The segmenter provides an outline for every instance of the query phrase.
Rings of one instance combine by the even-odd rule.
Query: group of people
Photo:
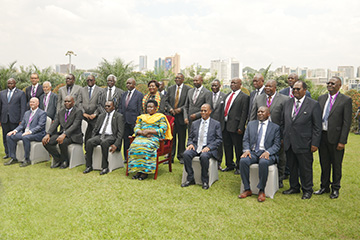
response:
[[[102,175],[109,173],[107,155],[121,150],[123,141],[124,162],[128,163],[128,172],[134,172],[133,179],[144,180],[149,174],[154,173],[156,166],[156,153],[160,139],[173,139],[171,158],[173,163],[175,157],[183,164],[188,175],[186,181],[180,185],[185,188],[195,183],[191,160],[196,156],[200,156],[202,188],[209,189],[209,180],[208,171],[210,158],[217,159],[219,170],[241,175],[245,190],[238,197],[242,199],[252,195],[249,179],[249,166],[255,163],[259,164],[258,202],[265,202],[265,190],[269,166],[276,163],[279,170],[279,187],[283,188],[283,180],[289,176],[290,189],[283,191],[284,195],[302,192],[302,200],[311,198],[313,191],[313,153],[319,150],[321,169],[321,187],[315,194],[329,193],[331,188],[331,199],[339,196],[342,160],[351,122],[352,102],[350,98],[340,93],[341,81],[338,77],[332,77],[327,84],[328,93],[319,97],[318,101],[312,100],[305,81],[300,81],[295,73],[288,76],[289,87],[277,92],[276,80],[269,80],[265,83],[262,74],[256,74],[253,79],[254,90],[248,95],[241,91],[242,81],[239,77],[232,79],[230,84],[231,92],[227,94],[220,91],[221,85],[220,81],[215,79],[211,84],[211,92],[203,86],[203,79],[201,75],[195,76],[193,80],[194,88],[184,84],[184,74],[178,73],[175,78],[175,84],[164,91],[164,83],[153,80],[148,83],[149,92],[145,96],[136,89],[136,80],[130,77],[126,82],[126,92],[114,86],[117,79],[113,74],[107,77],[107,85],[104,89],[96,85],[95,76],[87,76],[87,87],[75,86],[75,78],[73,74],[66,75],[66,85],[60,88],[58,94],[52,93],[50,81],[39,85],[39,75],[35,73],[29,78],[32,84],[24,92],[16,88],[16,80],[11,78],[7,82],[8,88],[0,92],[0,107],[5,153],[4,158],[12,158],[4,165],[10,165],[18,162],[16,155],[16,144],[20,139],[24,141],[25,159],[20,166],[25,167],[32,163],[30,158],[30,141],[41,141],[54,160],[51,168],[65,168],[69,167],[68,145],[74,143],[81,144],[85,143],[86,168],[84,174],[92,171],[92,157],[94,148],[100,144],[102,151]],[[81,123],[84,119],[88,123],[84,139],[81,130]],[[46,116],[52,120],[49,129],[45,132]],[[173,117],[173,129],[168,120],[168,116]],[[225,169],[220,167],[225,153]],[[131,144],[129,136],[135,136]]]

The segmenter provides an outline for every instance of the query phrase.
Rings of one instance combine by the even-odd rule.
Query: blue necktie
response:
[[[92,87],[89,87],[89,99],[91,99],[91,97]]]
[[[264,123],[262,122],[259,124],[261,125],[258,133],[256,146],[255,147],[255,151],[257,152],[259,151],[260,143],[263,132],[263,127]]]
[[[8,104],[10,102],[11,98],[12,89],[11,91],[10,89],[8,96]]]
[[[328,119],[330,111],[330,107],[332,99],[332,97],[331,95],[326,109],[325,112],[325,114],[322,120],[324,122],[326,122]]]

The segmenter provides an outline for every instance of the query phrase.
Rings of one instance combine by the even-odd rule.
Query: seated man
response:
[[[5,165],[9,165],[19,162],[16,158],[16,148],[18,140],[22,140],[24,148],[25,154],[25,161],[19,167],[25,167],[31,164],[31,162],[29,158],[30,154],[30,142],[35,141],[40,142],[43,137],[44,137],[45,133],[46,118],[47,118],[46,112],[38,108],[39,104],[39,99],[36,97],[32,97],[29,102],[30,110],[26,111],[20,125],[15,129],[7,134],[7,143],[10,157],[11,157],[10,161],[6,162]]]
[[[243,141],[243,154],[241,155],[240,166],[240,170],[241,178],[243,182],[245,191],[241,195],[237,196],[242,199],[252,195],[250,188],[249,177],[249,169],[251,164],[259,163],[259,183],[257,186],[259,189],[258,201],[261,202],[265,201],[265,195],[264,191],[268,176],[268,167],[276,162],[278,158],[278,152],[280,149],[281,144],[280,131],[280,127],[276,124],[268,120],[270,113],[269,107],[261,106],[257,112],[258,120],[250,121],[246,129]]]
[[[59,167],[62,169],[69,167],[68,146],[73,143],[82,144],[83,142],[83,135],[81,129],[82,115],[82,111],[78,108],[74,107],[75,102],[73,96],[66,96],[64,99],[64,104],[65,108],[63,108],[57,113],[54,121],[51,125],[50,128],[45,136],[42,140],[42,142],[47,151],[53,156],[54,163],[50,168],[55,168]],[[58,143],[60,150],[60,154],[56,146]],[[57,131],[59,124],[60,126],[60,131]]]
[[[209,180],[208,172],[209,164],[209,158],[217,158],[217,150],[222,141],[222,136],[220,123],[214,119],[210,118],[211,110],[211,106],[208,104],[203,104],[201,107],[201,119],[194,121],[191,126],[190,134],[188,138],[187,146],[186,150],[183,154],[185,169],[188,175],[187,177],[187,181],[180,185],[183,187],[187,187],[191,185],[195,184],[193,168],[192,167],[192,159],[196,156],[200,156],[202,186],[205,190],[209,188],[208,182]]]
[[[107,174],[109,171],[108,166],[108,162],[109,146],[110,148],[110,152],[113,153],[117,150],[120,151],[121,149],[121,145],[124,129],[124,122],[123,117],[120,113],[115,111],[114,101],[107,101],[105,104],[105,109],[106,113],[100,114],[97,120],[93,131],[92,136],[88,141],[86,145],[86,168],[84,174],[91,172],[93,170],[92,165],[93,153],[93,149],[98,145],[100,145],[102,150],[102,170],[99,175]]]

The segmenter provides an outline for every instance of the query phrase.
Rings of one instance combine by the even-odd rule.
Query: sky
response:
[[[63,0],[0,0],[0,66],[6,66],[13,61],[17,61],[16,67],[34,64],[42,68],[68,63],[68,57],[64,54],[70,50],[78,54],[71,59],[78,69],[87,69],[96,68],[103,58],[112,61],[117,57],[138,66],[140,55],[147,55],[149,68],[153,68],[155,59],[181,54],[181,69],[196,63],[209,68],[211,60],[233,57],[247,66],[257,69],[266,67],[271,63],[271,70],[284,65],[292,67],[325,68],[336,70],[338,66],[350,65],[356,68],[360,65],[360,1],[350,0],[304,0],[300,1],[276,0],[184,0],[180,1],[170,0],[102,0],[79,0],[75,1]]]

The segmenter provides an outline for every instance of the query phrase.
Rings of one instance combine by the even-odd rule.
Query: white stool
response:
[[[124,167],[123,158],[121,152],[122,151],[115,151],[114,153],[110,153],[109,151],[108,158],[108,164],[109,172],[111,172],[116,169],[118,168],[122,168]],[[93,169],[98,170],[102,170],[101,164],[102,162],[102,153],[101,146],[99,145],[95,147],[93,153],[93,163],[92,165]]]
[[[209,186],[210,186],[216,181],[219,179],[218,174],[218,161],[210,157],[209,162],[210,160],[208,173],[209,177]],[[202,185],[201,175],[201,171],[200,158],[201,157],[197,156],[193,158],[192,162],[192,166],[194,173],[194,177],[196,185],[197,184]],[[182,183],[184,183],[187,179],[187,173],[184,165],[182,179]]]
[[[273,164],[268,167],[268,178],[266,183],[265,192],[266,197],[270,197],[272,199],[279,188],[278,171],[277,165]],[[249,178],[250,184],[250,188],[253,194],[258,194],[259,190],[257,186],[259,182],[259,171],[258,164],[251,164],[250,167]],[[241,194],[244,190],[244,186],[242,181],[241,183],[241,188],[240,192]]]

